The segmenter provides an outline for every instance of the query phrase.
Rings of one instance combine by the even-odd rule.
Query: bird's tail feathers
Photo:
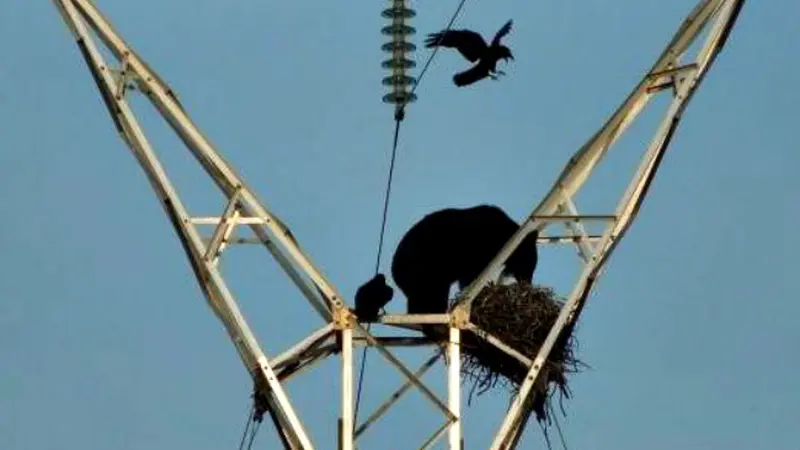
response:
[[[469,85],[474,83],[484,78],[488,77],[489,73],[485,68],[479,65],[477,65],[465,71],[457,73],[453,77],[453,81],[456,86],[461,87]]]

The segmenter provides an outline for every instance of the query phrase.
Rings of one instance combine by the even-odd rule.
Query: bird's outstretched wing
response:
[[[454,84],[459,87],[463,87],[474,83],[489,76],[488,66],[478,63],[471,68],[465,71],[460,72],[454,75],[453,80]]]
[[[461,55],[471,62],[477,61],[488,46],[481,35],[473,31],[463,30],[447,30],[429,34],[425,42],[427,48],[431,48],[437,46],[457,49]]]
[[[498,45],[501,39],[510,32],[514,19],[510,20],[497,32],[492,41],[492,45]]]

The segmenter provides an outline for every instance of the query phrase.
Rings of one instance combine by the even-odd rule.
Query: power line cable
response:
[[[255,412],[255,408],[251,406],[248,418],[246,422],[245,428],[239,446],[239,450],[244,450],[247,437],[254,419]]]
[[[382,254],[389,203],[399,139],[400,126],[405,114],[405,107],[407,103],[403,103],[397,110],[395,116],[395,125],[391,157],[386,189],[385,191],[381,226],[380,230],[377,254],[375,268],[375,275],[379,274],[380,263]],[[361,365],[359,373],[359,379],[355,404],[353,426],[356,427],[364,376],[368,346],[365,346],[362,352]],[[412,98],[440,47],[436,46],[432,51],[422,69],[419,76],[412,89],[410,95],[406,98]],[[460,0],[458,6],[453,14],[444,30],[450,30],[467,0]],[[367,324],[366,331],[370,332],[371,324]]]

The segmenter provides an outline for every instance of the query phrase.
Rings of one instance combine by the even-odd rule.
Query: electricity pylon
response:
[[[53,0],[73,35],[95,81],[120,136],[139,162],[179,237],[205,299],[224,326],[256,386],[262,409],[270,414],[285,448],[312,449],[313,445],[283,386],[293,375],[331,355],[341,354],[341,411],[338,446],[344,450],[353,450],[355,439],[388,410],[411,385],[417,387],[444,414],[444,423],[422,446],[426,449],[447,433],[450,449],[462,449],[459,341],[461,330],[470,330],[529,367],[528,375],[514,398],[491,445],[492,450],[515,448],[532,413],[526,401],[556,340],[575,323],[606,262],[634,220],[685,109],[725,43],[745,0],[703,0],[695,7],[651,69],[607,122],[569,161],[556,183],[481,275],[461,293],[455,307],[446,315],[384,315],[377,322],[402,329],[418,329],[421,324],[449,324],[449,339],[445,345],[448,363],[446,402],[420,380],[420,376],[441,358],[441,352],[427,361],[419,370],[413,371],[388,349],[396,345],[442,345],[415,337],[380,337],[367,332],[330,281],[322,274],[294,238],[289,228],[263,203],[194,124],[170,87],[136,54],[90,0]],[[470,304],[483,287],[498,275],[498,268],[533,229],[543,231],[556,224],[564,225],[568,235],[557,238],[540,233],[542,243],[576,245],[584,266],[557,320],[536,357],[530,360],[479,328],[470,319]],[[268,357],[259,345],[218,267],[219,257],[233,244],[263,244],[326,324],[277,357]],[[133,87],[149,99],[227,199],[218,217],[191,217],[127,101]],[[624,132],[655,96],[670,92],[672,100],[650,143],[644,149],[640,164],[616,207],[604,214],[580,215],[573,199]],[[353,418],[353,349],[356,344],[372,346],[407,378],[407,383],[358,427]],[[582,224],[588,221],[601,221],[605,230],[598,236],[590,236]],[[695,56],[687,57],[688,49],[704,32],[707,36]],[[250,228],[252,238],[233,238],[235,229]],[[106,47],[114,61],[105,61],[99,48]],[[201,226],[214,226],[209,236],[201,235]]]

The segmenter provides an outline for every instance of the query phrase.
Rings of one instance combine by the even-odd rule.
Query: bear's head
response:
[[[532,282],[533,274],[536,267],[538,258],[537,243],[539,232],[538,230],[534,230],[526,236],[514,252],[509,257],[506,261],[505,266],[502,272],[502,276],[510,276],[515,278],[519,282],[521,281]]]

